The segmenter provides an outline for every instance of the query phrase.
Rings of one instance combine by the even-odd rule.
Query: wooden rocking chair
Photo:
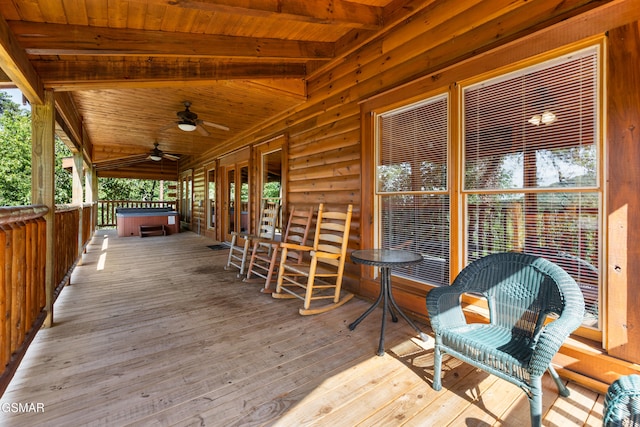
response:
[[[270,286],[279,265],[278,258],[280,254],[279,250],[281,242],[270,239],[260,238],[253,239],[253,247],[246,277],[243,281],[247,282],[251,281],[253,276],[257,276],[266,280],[264,286],[260,292],[270,293],[274,291]],[[313,206],[306,210],[297,209],[293,207],[289,216],[288,223],[284,234],[281,241],[287,243],[295,244],[303,246],[306,245],[314,213]],[[297,263],[302,263],[302,253],[294,250],[290,250],[287,253],[288,258],[286,262]]]
[[[253,235],[246,233],[232,232],[232,237],[227,265],[225,266],[225,270],[229,270],[232,266],[238,268],[239,271],[237,277],[243,277],[245,272],[245,267],[250,245],[253,239],[261,238],[273,240],[275,236],[276,228],[280,210],[280,203],[268,203],[264,201],[260,221],[258,225],[257,233]]]
[[[322,313],[338,307],[353,298],[353,294],[349,293],[341,296],[341,288],[352,214],[352,205],[348,206],[346,213],[324,211],[322,203],[318,210],[313,246],[307,246],[289,243],[281,243],[281,258],[276,290],[271,297],[278,298],[292,298],[296,297],[304,301],[303,307],[299,311],[301,315],[308,315]],[[301,263],[292,262],[288,255],[290,250],[299,251],[306,255]],[[310,308],[311,301],[329,299],[333,302],[316,308]]]

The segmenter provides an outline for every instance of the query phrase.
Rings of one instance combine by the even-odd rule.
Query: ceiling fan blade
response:
[[[163,157],[170,160],[175,161],[179,160],[179,156],[174,155],[165,153],[164,152]]]
[[[137,154],[129,156],[122,158],[116,158],[103,161],[95,163],[96,170],[107,170],[130,166],[147,160],[148,156],[147,154]]]
[[[176,127],[176,126],[178,122],[172,122],[171,124],[163,127],[157,130],[160,132],[165,131],[171,128]]]
[[[197,123],[196,125],[196,129],[201,135],[205,136],[209,136],[210,134],[204,127],[201,123]]]
[[[226,131],[227,131],[231,130],[227,127],[226,126],[211,122],[207,121],[201,121],[201,123],[206,125],[207,126],[215,128]]]

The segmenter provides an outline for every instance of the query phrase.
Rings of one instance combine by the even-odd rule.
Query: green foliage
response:
[[[32,143],[31,112],[26,109],[21,109],[19,105],[12,101],[10,95],[4,92],[0,92],[0,205],[5,206],[31,205],[31,157]],[[118,179],[104,178],[99,180],[99,198],[110,200],[159,200],[160,185],[157,181]],[[73,155],[72,151],[56,136],[55,143],[55,204],[70,204],[72,200],[72,177],[69,172],[62,168],[62,159]],[[168,199],[166,193],[163,198]]]
[[[98,196],[100,200],[134,200],[155,201],[160,200],[160,188],[159,181],[127,179],[121,178],[101,178],[99,181]],[[168,186],[165,185],[163,199],[170,200],[168,196]]]
[[[55,192],[54,199],[56,204],[70,204],[72,201],[72,187],[73,185],[72,178],[69,172],[63,169],[62,164],[63,158],[72,156],[71,150],[60,139],[56,137],[55,142],[55,151],[56,155],[54,176],[55,182]]]
[[[22,109],[19,105],[12,101],[10,95],[5,92],[0,92],[0,206],[18,206],[31,204],[31,159],[32,143],[31,112],[27,109]],[[56,155],[54,176],[56,189],[55,198],[55,204],[69,204],[72,199],[72,180],[70,174],[62,168],[62,158],[72,155],[71,150],[56,136],[55,143],[55,151]]]
[[[263,189],[263,193],[262,197],[265,198],[276,198],[280,197],[281,187],[281,183],[278,181],[271,181],[273,182],[268,182],[264,184]]]
[[[10,96],[5,93],[0,93],[0,205],[5,206],[30,205],[31,181],[31,127],[30,112],[20,109],[18,105],[11,101]]]

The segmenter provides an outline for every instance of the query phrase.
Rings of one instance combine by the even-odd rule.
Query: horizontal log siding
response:
[[[458,17],[457,2],[451,1],[426,7],[379,39],[373,41],[331,65],[320,67],[307,81],[308,101],[291,107],[289,111],[229,140],[224,149],[215,148],[196,159],[190,158],[181,159],[180,169],[199,168],[232,151],[284,134],[289,136],[287,203],[295,205],[314,204],[325,202],[336,205],[350,203],[354,204],[354,221],[350,241],[350,250],[360,246],[360,158],[361,154],[360,133],[360,103],[391,89],[420,79],[425,83],[417,86],[432,87],[440,81],[443,86],[458,80],[452,76],[442,79],[442,74],[451,74],[451,66],[472,57],[497,55],[482,53],[533,32],[537,29],[527,27],[528,16],[541,14],[551,16],[559,23],[565,11],[577,8],[589,9],[594,6],[593,2],[578,0],[567,2],[556,1],[544,3],[512,2],[501,0],[497,3],[477,2],[474,19]],[[569,32],[560,28],[542,31],[530,49],[502,49],[496,53],[502,63],[509,63],[595,34],[599,31],[581,21],[578,26],[574,21]],[[483,70],[456,67],[456,77],[473,75]],[[497,8],[511,11],[505,19],[494,19]],[[355,273],[349,267],[348,278],[355,278],[360,272]],[[380,99],[385,105],[393,101]]]
[[[191,230],[199,234],[204,234],[207,225],[206,216],[206,207],[204,202],[205,198],[205,174],[203,166],[198,168],[194,169],[192,186],[193,190],[192,207],[192,219]]]

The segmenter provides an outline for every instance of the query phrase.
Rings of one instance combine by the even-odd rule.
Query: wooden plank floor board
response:
[[[387,351],[381,358],[375,355],[379,338],[381,310],[376,310],[352,332],[347,325],[368,308],[370,302],[357,299],[323,315],[299,316],[300,300],[278,300],[259,292],[260,285],[242,282],[233,271],[224,271],[228,252],[208,250],[213,241],[189,232],[145,239],[118,238],[114,230],[97,232],[66,288],[62,291],[55,305],[55,326],[39,331],[0,403],[44,403],[45,413],[0,413],[1,426],[313,426],[517,426],[529,424],[529,404],[520,389],[456,360],[445,360],[442,392],[432,390],[433,352],[402,319],[398,323],[388,322],[385,342]],[[544,377],[545,426],[596,425],[602,421],[602,396],[571,383],[571,397],[560,399],[550,378]]]

